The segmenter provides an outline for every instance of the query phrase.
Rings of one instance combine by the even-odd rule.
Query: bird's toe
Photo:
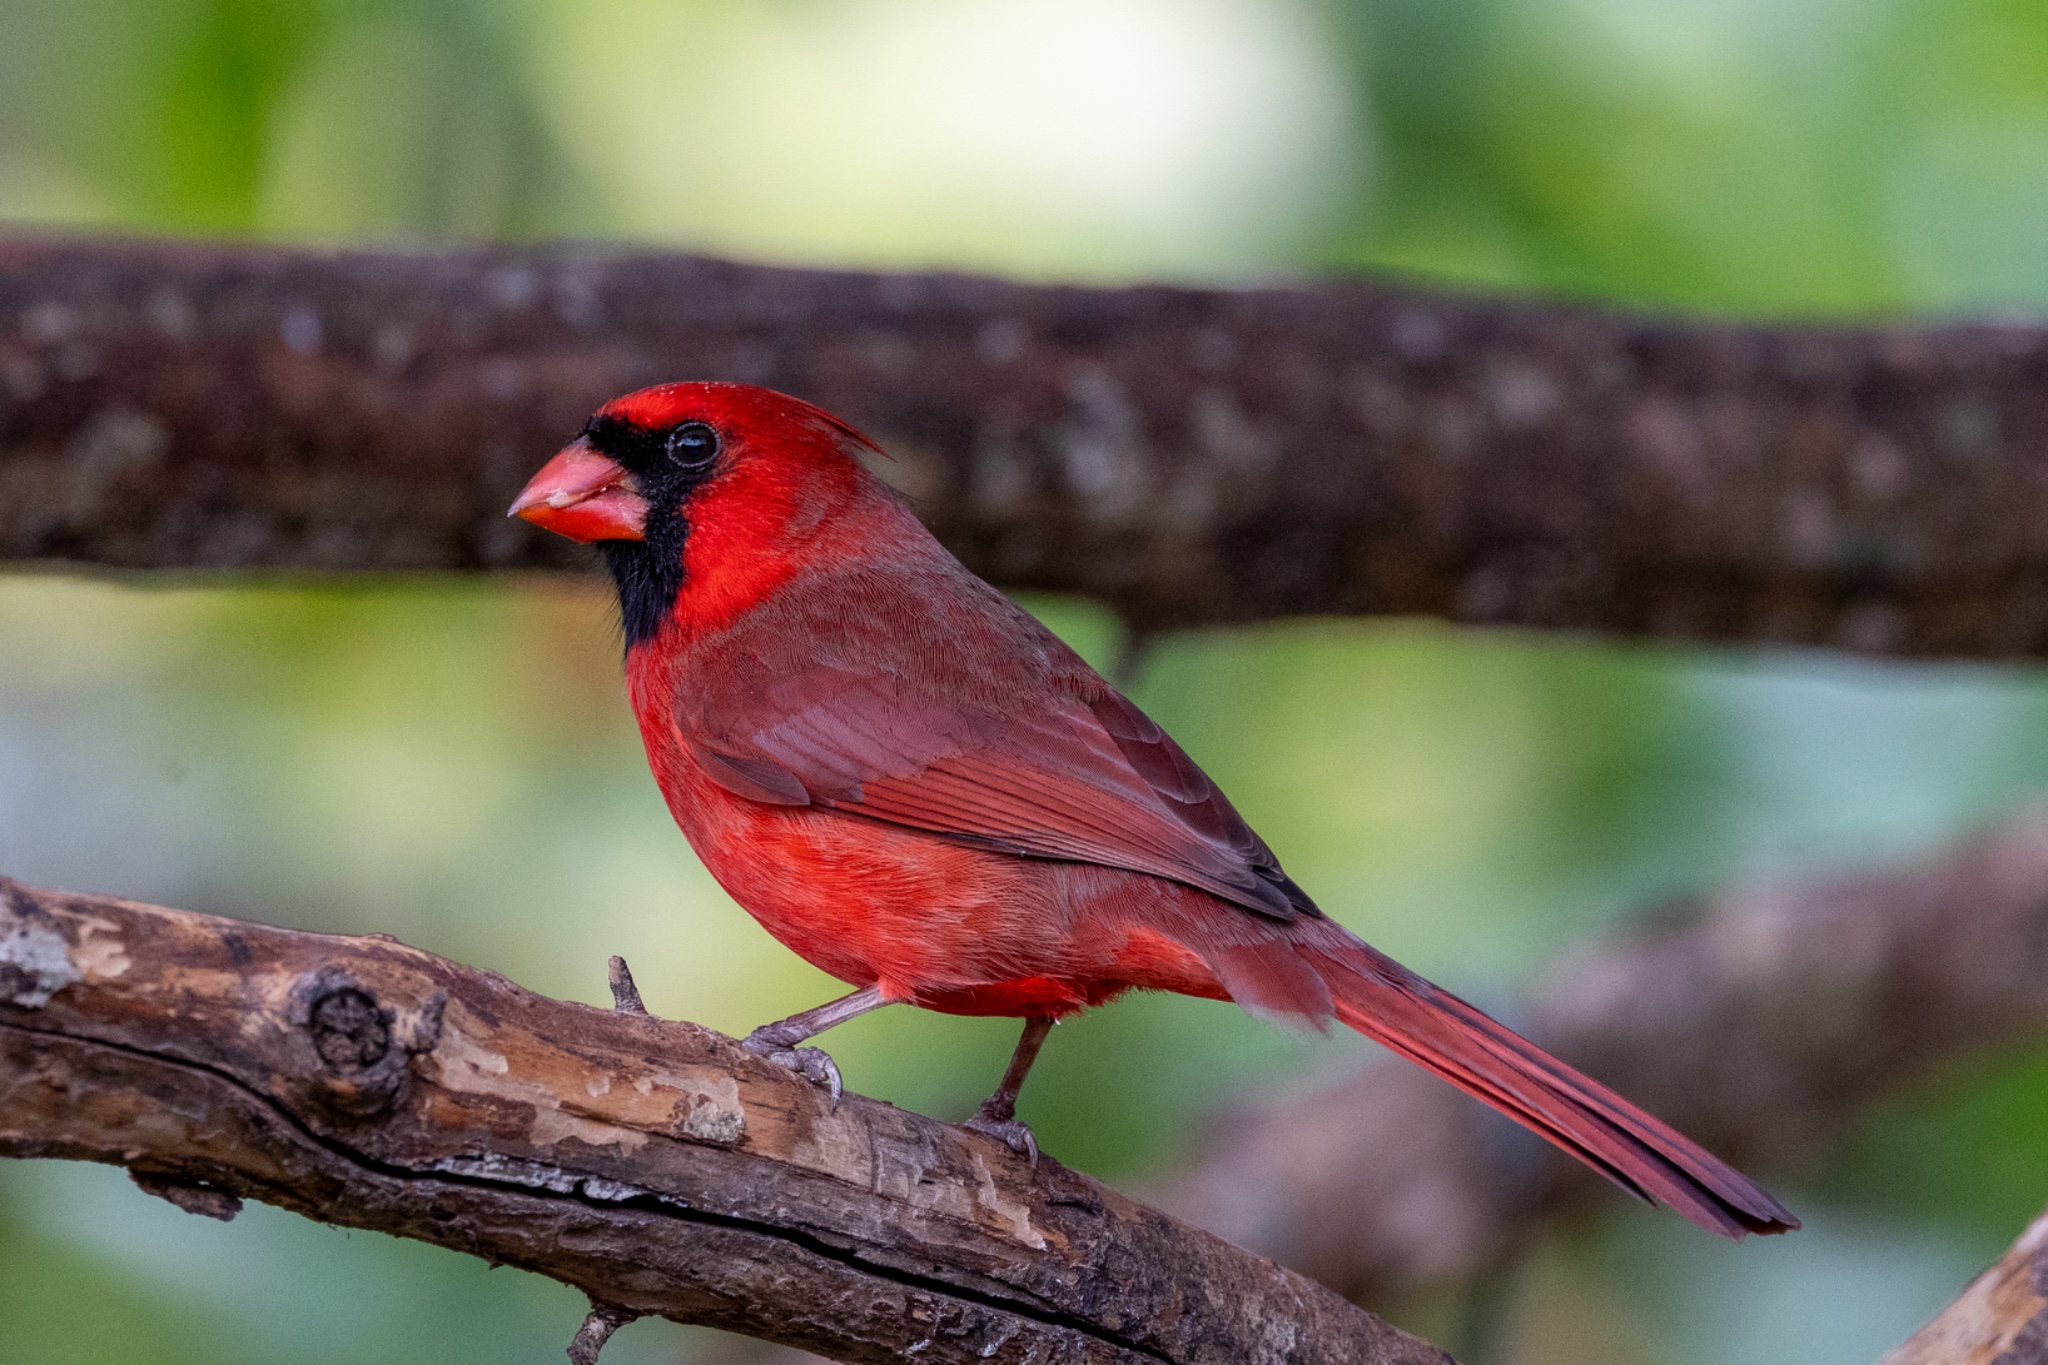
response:
[[[835,1104],[843,1095],[843,1080],[837,1065],[827,1052],[815,1047],[778,1047],[771,1045],[758,1045],[751,1037],[744,1044],[750,1052],[805,1077],[814,1084],[826,1088]]]
[[[1019,1155],[1025,1156],[1034,1168],[1038,1162],[1039,1149],[1033,1132],[1029,1126],[1015,1119],[1000,1119],[978,1113],[963,1124],[966,1128],[995,1138],[1003,1142]]]

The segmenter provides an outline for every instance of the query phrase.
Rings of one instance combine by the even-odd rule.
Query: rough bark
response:
[[[894,476],[953,550],[998,584],[1091,593],[1142,630],[1304,613],[1397,613],[1701,639],[1795,641],[1919,655],[2041,656],[2048,640],[2048,329],[2014,326],[1852,328],[1739,326],[1623,316],[1541,302],[1499,303],[1364,282],[1294,289],[1054,288],[964,277],[795,270],[587,247],[335,255],[254,247],[16,239],[0,250],[0,557],[132,568],[471,569],[582,565],[578,551],[500,515],[523,478],[605,397],[653,381],[690,376],[770,383],[839,410],[894,449]]]
[[[2048,1212],[2043,1213],[1996,1264],[1975,1279],[1949,1307],[1901,1346],[1885,1356],[1879,1365],[2048,1365]]]
[[[1449,1358],[1302,1278],[1179,1224],[1046,1159],[1034,1170],[996,1141],[851,1095],[836,1106],[812,1085],[697,1026],[555,1001],[386,939],[314,935],[96,897],[39,892],[0,878],[0,1155],[78,1158],[126,1165],[141,1186],[195,1212],[229,1218],[250,1198],[332,1223],[408,1236],[551,1276],[589,1292],[596,1310],[576,1343],[592,1359],[610,1325],[639,1314],[712,1325],[855,1362],[1332,1362],[1417,1365]]]
[[[1560,965],[1517,1021],[1532,1038],[1748,1170],[1763,1174],[1795,1170],[1844,1135],[1864,1106],[1975,1050],[2048,1035],[2048,812],[2037,812],[1924,865],[1819,884],[1738,889],[1680,908],[1642,931],[1584,950]],[[1323,1089],[1242,1111],[1216,1124],[1204,1152],[1161,1202],[1175,1213],[1366,1302],[1429,1283],[1462,1279],[1493,1266],[1543,1221],[1582,1212],[1614,1194],[1582,1167],[1410,1065],[1387,1061]]]

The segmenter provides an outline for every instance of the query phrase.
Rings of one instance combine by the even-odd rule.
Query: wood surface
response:
[[[1301,1277],[1179,1223],[1046,1158],[1034,1168],[998,1141],[851,1094],[837,1104],[812,1084],[695,1025],[556,1001],[388,939],[317,935],[105,898],[39,891],[0,878],[0,1156],[87,1159],[126,1166],[141,1187],[197,1214],[228,1218],[252,1198],[329,1223],[410,1237],[549,1276],[586,1291],[600,1312],[579,1340],[593,1358],[604,1320],[650,1314],[737,1331],[849,1362],[1234,1362],[1300,1365],[1438,1365],[1449,1357]]]

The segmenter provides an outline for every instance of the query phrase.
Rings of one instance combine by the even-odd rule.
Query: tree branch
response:
[[[1957,1365],[1966,1362],[1988,1365],[2048,1365],[2048,1211],[2033,1222],[2001,1260],[1973,1281],[1958,1299],[1900,1347],[1886,1355],[1879,1365]]]
[[[558,1002],[389,940],[314,935],[102,898],[40,892],[0,878],[0,1156],[56,1156],[126,1165],[145,1189],[195,1211],[231,1218],[242,1199],[259,1199],[337,1225],[380,1229],[532,1270],[585,1290],[595,1311],[575,1342],[590,1360],[613,1325],[639,1314],[712,1325],[856,1362],[1278,1362],[1424,1365],[1449,1358],[1305,1280],[1186,1227],[1046,1160],[1034,1171],[999,1142],[851,1095],[835,1107],[809,1084],[698,1026]]]
[[[1691,638],[1799,642],[1920,655],[2041,656],[2048,642],[2048,329],[2012,326],[1863,329],[1682,323],[1365,284],[1266,290],[1054,289],[977,278],[794,270],[590,247],[335,255],[253,247],[15,239],[0,250],[0,556],[133,568],[468,569],[583,565],[571,547],[500,515],[522,479],[606,397],[649,382],[689,376],[769,383],[823,403],[869,429],[900,457],[889,471],[967,564],[1002,585],[1077,591],[1109,601],[1140,631],[1304,613],[1390,613]]]
[[[1640,930],[1561,963],[1520,1022],[1532,1038],[1741,1166],[1790,1170],[1842,1136],[1866,1103],[1911,1085],[1941,1063],[1982,1048],[2048,1035],[2048,812],[2033,813],[1921,866],[1800,887],[1742,887],[1681,908]],[[1579,1213],[1610,1194],[1587,1171],[1406,1063],[1389,1061],[1318,1091],[1225,1117],[1202,1155],[1162,1201],[1174,1212],[1365,1302],[1434,1281],[1462,1279],[1494,1264],[1542,1221]]]

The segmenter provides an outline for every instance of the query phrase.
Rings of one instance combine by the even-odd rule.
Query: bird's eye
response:
[[[709,424],[692,421],[680,424],[668,433],[666,447],[669,458],[677,464],[689,468],[703,468],[717,456],[720,446],[718,434]]]

